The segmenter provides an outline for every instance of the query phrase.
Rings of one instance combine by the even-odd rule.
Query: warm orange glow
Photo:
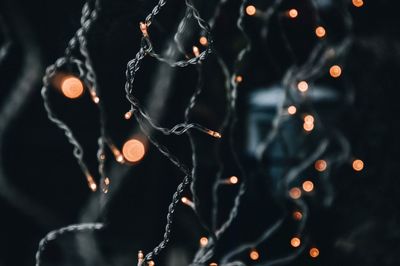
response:
[[[356,7],[362,7],[364,4],[363,0],[352,0],[353,5]]]
[[[205,246],[208,244],[208,238],[206,237],[201,237],[199,243],[200,241],[200,246],[204,247]]]
[[[289,17],[294,18],[296,18],[298,15],[298,11],[295,9],[290,9],[288,12]]]
[[[301,92],[305,92],[307,91],[309,86],[308,87],[308,83],[305,81],[300,81],[297,85],[298,90]]]
[[[252,261],[253,260],[258,260],[259,258],[259,254],[256,250],[252,250],[249,255]]]
[[[315,248],[311,248],[309,252],[310,256],[313,258],[315,258],[319,256],[319,249],[314,247]]]
[[[212,136],[216,138],[221,138],[222,137],[220,133],[217,132],[212,130],[208,130],[207,133],[208,134],[211,136]]]
[[[200,37],[199,41],[201,45],[205,46],[208,45],[208,41],[206,37],[205,36],[201,36],[203,37]]]
[[[362,160],[358,159],[357,159],[353,161],[352,166],[355,171],[362,171],[364,167],[364,162]]]
[[[229,179],[229,183],[232,184],[237,184],[238,182],[238,178],[235,176],[231,176]]]
[[[128,120],[131,118],[133,113],[131,112],[133,111],[129,111],[125,113],[124,116],[125,119]]]
[[[64,78],[61,83],[61,89],[64,96],[68,98],[73,99],[80,97],[82,95],[84,88],[82,82],[78,78],[71,76],[67,76],[69,77]]]
[[[292,105],[293,106],[289,106],[287,110],[290,115],[294,115],[297,111],[297,108],[296,107]]]
[[[292,199],[299,199],[301,196],[301,190],[299,188],[295,187],[291,189],[290,188],[289,195]]]
[[[194,46],[192,47],[193,53],[195,56],[196,57],[198,57],[200,54],[199,48],[196,46]]]
[[[326,35],[326,31],[324,27],[320,26],[319,26],[315,29],[315,33],[317,37],[322,38]]]
[[[327,162],[324,160],[317,160],[314,165],[315,169],[320,172],[322,172],[326,170],[327,166]]]
[[[252,16],[256,14],[256,10],[255,6],[251,5],[250,5],[246,7],[246,14],[250,16]]]
[[[314,185],[313,182],[309,181],[305,181],[304,183],[303,181],[302,187],[305,192],[310,192],[314,189]]]
[[[303,129],[308,132],[312,131],[314,128],[314,124],[312,123],[304,123],[303,125]]]
[[[331,76],[331,77],[336,78],[340,77],[342,72],[342,71],[341,67],[337,65],[332,65],[329,71],[329,72]]]
[[[94,97],[93,98],[94,103],[98,104],[100,100],[99,97],[96,96]]]
[[[301,242],[300,238],[296,237],[293,237],[290,242],[291,246],[294,247],[299,247],[301,243]]]
[[[309,124],[313,124],[314,122],[314,117],[311,115],[306,115],[304,118],[304,123]]]
[[[208,265],[210,266],[218,266],[218,264],[214,262],[213,262]]]
[[[148,28],[146,23],[140,22],[140,29],[144,37],[148,37],[148,33],[147,28]]]
[[[243,81],[243,77],[239,75],[235,77],[236,84],[237,83],[239,83]]]
[[[297,211],[296,210],[293,214],[293,218],[298,221],[302,219],[302,215],[303,216],[301,212]]]
[[[94,180],[94,179],[91,174],[87,172],[85,175],[86,175],[86,178],[90,189],[94,192],[97,190],[97,186]]]
[[[145,153],[145,148],[142,142],[136,139],[131,139],[124,143],[122,150],[123,155],[127,161],[132,162],[137,162],[141,160],[144,157]]]
[[[155,262],[152,260],[151,259],[148,263],[149,266],[155,266]]]
[[[191,200],[186,197],[182,197],[181,200],[182,203],[193,208],[194,208],[194,204]]]

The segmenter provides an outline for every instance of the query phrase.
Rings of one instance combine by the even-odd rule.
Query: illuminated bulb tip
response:
[[[64,78],[62,81],[61,86],[61,90],[65,97],[66,97],[70,99],[75,99],[81,96],[83,92],[84,88],[82,82],[78,78],[70,76],[71,77]]]
[[[308,132],[312,131],[314,128],[314,124],[312,123],[304,123],[303,125],[303,129]]]
[[[203,37],[200,37],[199,41],[201,45],[205,46],[208,45],[208,41],[206,37],[205,36],[201,36]]]
[[[298,221],[302,219],[302,215],[303,216],[301,212],[297,211],[296,210],[293,214],[293,218]]]
[[[97,189],[97,185],[93,182],[94,183],[90,182],[89,185],[90,188],[94,193]]]
[[[362,7],[364,4],[363,0],[352,0],[353,5],[356,7]]]
[[[299,188],[295,187],[291,189],[290,188],[289,195],[292,199],[299,199],[301,196],[301,190]]]
[[[326,31],[324,27],[320,26],[319,26],[315,29],[315,33],[317,37],[321,38],[325,37],[326,33]]]
[[[364,162],[362,160],[358,159],[357,159],[353,161],[352,166],[355,171],[362,171],[364,167]]]
[[[327,166],[327,162],[324,160],[317,160],[314,165],[315,169],[320,172],[322,172],[326,170]]]
[[[148,33],[147,28],[148,28],[146,23],[142,22],[140,22],[140,29],[144,37],[148,37]]]
[[[251,5],[247,6],[245,10],[247,15],[252,16],[256,14],[256,9],[254,5]]]
[[[340,77],[342,72],[342,71],[341,67],[337,65],[333,65],[332,67],[331,65],[329,72],[331,77],[336,78]]]
[[[181,199],[182,203],[192,208],[194,208],[194,204],[191,200],[186,197],[182,197]]]
[[[291,246],[294,247],[299,247],[301,245],[301,241],[300,238],[297,237],[293,237],[290,242]]]
[[[252,250],[249,255],[251,260],[255,260],[254,261],[259,259],[259,254],[256,250]]]
[[[298,15],[298,11],[295,9],[290,9],[288,12],[288,16],[291,18],[296,18]]]
[[[139,264],[138,262],[139,265],[143,262],[144,256],[143,252],[140,250],[138,252],[138,260]]]
[[[287,110],[288,114],[293,115],[297,112],[297,108],[296,107],[292,105],[293,106],[289,106]]]
[[[200,54],[199,48],[196,46],[194,46],[192,47],[193,53],[195,56],[196,57],[198,57]]]
[[[313,116],[311,115],[306,115],[304,118],[304,123],[309,124],[313,124],[315,120]]]
[[[208,265],[210,266],[218,266],[218,264],[214,262],[213,262]]]
[[[235,82],[237,83],[241,83],[243,81],[243,77],[240,75],[239,75],[235,77]]]
[[[314,185],[313,182],[309,181],[305,181],[304,183],[303,181],[302,187],[305,192],[310,192],[314,189]]]
[[[122,154],[120,154],[116,156],[116,161],[120,163],[123,163],[124,162],[124,158]]]
[[[301,92],[305,92],[307,91],[309,87],[307,82],[305,81],[300,81],[297,85],[298,90]]]
[[[229,184],[237,184],[239,180],[238,179],[236,176],[231,176],[229,179]]]
[[[94,97],[93,98],[94,103],[98,104],[100,100],[99,97],[96,96]]]
[[[132,111],[129,111],[125,113],[124,116],[125,119],[128,120],[132,117]]]
[[[109,185],[110,184],[110,180],[107,176],[104,181],[105,185]]]
[[[199,241],[200,242],[200,246],[204,247],[205,246],[208,244],[208,238],[206,237],[201,237]]]
[[[123,155],[128,162],[134,163],[139,162],[144,157],[145,153],[145,148],[144,144],[140,141],[136,139],[130,139],[124,143],[122,150]]]
[[[309,253],[312,258],[314,258],[318,257],[320,252],[319,253],[319,249],[314,247],[315,248],[311,248],[309,252]]]
[[[208,134],[211,136],[212,136],[216,138],[221,138],[222,137],[220,133],[217,132],[212,130],[208,130],[207,133]]]
[[[155,264],[156,263],[152,260],[151,259],[148,263],[149,266],[154,266]]]
[[[97,186],[91,174],[87,172],[85,175],[86,175],[86,178],[90,189],[94,192],[97,190]]]

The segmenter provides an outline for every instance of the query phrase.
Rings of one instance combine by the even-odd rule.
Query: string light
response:
[[[235,78],[235,82],[237,83],[241,83],[243,81],[243,77],[241,75],[237,75]]]
[[[259,255],[258,251],[254,250],[252,250],[249,255],[250,257],[250,259],[254,261],[259,259]]]
[[[340,77],[342,72],[342,71],[341,67],[337,65],[333,65],[332,67],[331,65],[329,72],[331,76],[331,77],[336,78]]]
[[[221,134],[217,132],[212,130],[208,130],[207,133],[208,134],[216,138],[221,138],[222,137]]]
[[[304,183],[303,181],[302,187],[305,192],[310,192],[314,189],[314,185],[313,182],[309,181],[305,181]]]
[[[319,256],[319,252],[320,253],[318,248],[313,247],[313,249],[312,247],[309,251],[310,256],[313,258],[315,258]]]
[[[315,29],[315,33],[317,37],[322,38],[326,36],[326,31],[324,27],[323,26],[319,26]]]
[[[142,22],[140,22],[139,25],[139,27],[144,37],[148,37],[148,33],[147,28],[148,28],[146,23]]]
[[[295,106],[291,105],[292,106],[289,106],[287,110],[290,115],[294,115],[297,111],[297,108]]]
[[[81,96],[83,92],[84,88],[82,82],[78,78],[71,76],[64,78],[61,83],[61,90],[65,97],[72,99],[75,99]]]
[[[358,159],[357,159],[353,161],[352,166],[355,171],[362,171],[364,167],[364,162],[362,160]]]
[[[90,189],[94,192],[97,190],[97,186],[92,175],[89,173],[87,172],[85,173],[88,184]]]
[[[102,189],[104,194],[108,193],[110,182],[110,180],[107,176],[104,180],[104,187]]]
[[[151,259],[148,263],[149,266],[155,266],[155,262],[152,260]]]
[[[199,41],[201,45],[205,46],[208,45],[208,41],[206,37],[205,36],[201,36],[203,37],[200,37]]]
[[[196,57],[198,57],[200,54],[199,48],[196,46],[194,46],[192,47],[193,53],[195,56]]]
[[[213,262],[208,265],[210,266],[218,266],[218,264],[214,262]]]
[[[239,180],[236,176],[232,176],[230,177],[228,182],[230,183],[228,184],[237,184]]]
[[[130,139],[123,144],[122,153],[123,153],[123,157],[128,161],[134,163],[139,161],[144,157],[145,153],[145,148],[142,142],[136,139]]]
[[[142,265],[144,259],[144,255],[142,251],[140,249],[138,252],[138,265]]]
[[[289,195],[292,199],[299,199],[301,196],[301,190],[299,188],[295,187],[291,189],[290,188]]]
[[[208,243],[208,238],[206,237],[201,237],[199,241],[200,242],[200,246],[203,247],[207,245]]]
[[[298,15],[298,11],[295,9],[290,9],[288,12],[289,17],[292,18],[296,18]]]
[[[121,153],[119,149],[112,144],[109,144],[111,150],[117,162],[122,163],[124,163],[124,157]]]
[[[124,114],[124,118],[127,120],[128,120],[132,117],[133,113],[131,110],[129,111]]]
[[[311,115],[306,115],[304,118],[304,123],[309,124],[313,124],[315,120],[313,116]]]
[[[298,90],[301,92],[305,92],[307,91],[309,87],[307,82],[305,81],[300,81],[297,85]]]
[[[353,5],[356,7],[362,7],[364,5],[364,1],[362,0],[352,0]]]
[[[300,238],[296,237],[293,237],[290,241],[291,246],[297,248],[295,247],[299,247],[301,245],[301,241]]]
[[[322,172],[326,170],[327,166],[327,162],[324,160],[317,160],[314,165],[315,169],[320,172]]]
[[[312,123],[304,123],[303,125],[303,129],[308,132],[312,131],[314,128],[314,124]]]
[[[182,197],[181,200],[182,203],[192,208],[193,208],[195,207],[193,202],[186,197]]]
[[[246,7],[246,14],[250,16],[252,16],[256,14],[256,10],[255,6],[251,5],[250,5]]]
[[[300,211],[297,211],[293,212],[293,218],[298,221],[301,220],[303,215],[302,214]]]

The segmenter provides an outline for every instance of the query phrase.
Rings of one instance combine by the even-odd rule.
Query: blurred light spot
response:
[[[353,5],[356,7],[362,7],[364,4],[363,0],[352,0]]]
[[[235,81],[238,83],[242,82],[243,81],[243,77],[239,75],[235,77]]]
[[[208,45],[208,41],[206,37],[205,36],[201,36],[203,37],[200,37],[199,41],[201,45],[205,46]]]
[[[200,246],[203,247],[207,245],[208,243],[208,238],[206,237],[201,237],[200,240]]]
[[[337,78],[341,76],[342,71],[341,67],[337,65],[333,65],[333,67],[332,65],[329,71],[330,75],[334,78]]]
[[[72,99],[78,98],[78,97],[82,95],[83,91],[83,86],[82,82],[78,78],[71,76],[64,78],[61,83],[61,89],[65,97]]]
[[[298,221],[301,220],[303,215],[302,214],[300,211],[295,211],[293,214],[293,218]]]
[[[308,90],[308,86],[309,87],[307,82],[305,81],[300,81],[297,86],[298,90],[301,92],[305,92]]]
[[[252,261],[253,259],[254,261],[259,259],[259,254],[256,250],[252,250],[249,255]]]
[[[125,158],[130,162],[136,162],[140,161],[143,157],[145,153],[145,148],[142,142],[136,139],[131,139],[124,143],[122,150],[122,152]]]
[[[229,183],[232,184],[237,184],[238,182],[238,178],[235,176],[231,176],[229,179]]]
[[[296,237],[293,237],[290,242],[291,246],[294,247],[299,247],[301,243],[301,242],[300,238]]]
[[[303,129],[308,132],[312,131],[314,128],[314,124],[312,123],[304,123],[303,125]]]
[[[315,169],[320,172],[322,172],[326,170],[327,166],[327,162],[324,160],[317,160],[314,165]]]
[[[311,115],[306,115],[304,118],[304,123],[309,124],[313,124],[314,122],[314,117]]]
[[[292,18],[296,18],[298,15],[298,11],[295,9],[290,9],[288,12],[289,17]]]
[[[256,10],[255,6],[251,5],[250,5],[246,7],[246,14],[250,16],[251,16],[255,15],[256,11]]]
[[[353,161],[352,166],[355,171],[362,171],[364,167],[364,162],[362,160],[358,159],[357,159]]]
[[[301,196],[301,190],[299,188],[295,187],[291,189],[290,188],[289,195],[292,199],[299,199]]]
[[[289,106],[287,110],[290,115],[294,115],[297,111],[297,108],[296,107],[292,105],[293,106]]]
[[[315,248],[311,248],[309,252],[310,256],[313,258],[315,258],[319,256],[319,249],[314,247]]]
[[[319,26],[315,29],[315,33],[317,37],[322,38],[326,35],[326,31],[324,27],[320,26]]]
[[[306,192],[310,192],[314,189],[314,185],[313,182],[309,181],[304,181],[306,182],[303,182],[302,186],[304,191]]]

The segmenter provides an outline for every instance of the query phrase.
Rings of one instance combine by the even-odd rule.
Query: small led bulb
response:
[[[129,111],[124,114],[124,118],[127,120],[129,120],[132,116],[133,113],[131,109],[130,111]]]
[[[200,53],[199,48],[196,46],[194,46],[192,47],[193,53],[195,56],[195,57],[199,57]]]
[[[148,27],[146,23],[142,22],[140,22],[140,29],[144,37],[148,37],[148,33],[147,29]]]
[[[212,136],[216,138],[221,138],[222,137],[220,133],[217,132],[212,130],[208,130],[207,133],[208,134],[211,136]]]

